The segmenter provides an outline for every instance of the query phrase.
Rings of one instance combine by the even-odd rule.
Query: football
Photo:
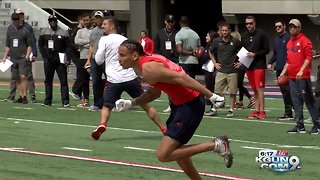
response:
[[[281,75],[283,76],[279,76],[277,80],[277,82],[278,86],[287,86],[289,83],[289,78],[285,75]]]
[[[199,48],[198,46],[196,50],[195,51],[195,56],[199,59],[201,59],[203,56],[205,52],[205,48],[201,46]]]

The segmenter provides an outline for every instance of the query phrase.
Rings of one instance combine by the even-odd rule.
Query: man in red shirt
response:
[[[140,39],[138,41],[143,47],[144,51],[148,54],[153,54],[154,52],[154,43],[152,39],[147,36],[147,32],[145,31],[141,31],[140,34]]]
[[[320,123],[315,101],[313,96],[312,85],[310,77],[311,70],[312,52],[312,44],[310,40],[301,32],[301,22],[297,19],[292,19],[289,23],[289,30],[291,37],[287,44],[287,59],[286,64],[281,74],[282,75],[288,74],[291,97],[294,107],[295,114],[295,118],[297,125],[292,129],[287,132],[291,134],[296,133],[307,133],[304,126],[303,107],[304,101],[312,119],[314,125],[311,130],[309,134],[319,134]]]
[[[230,168],[232,166],[233,156],[229,148],[229,139],[225,136],[217,137],[210,141],[199,144],[185,145],[192,137],[202,119],[205,108],[205,100],[204,96],[211,100],[212,103],[221,102],[225,99],[211,92],[198,82],[186,74],[182,67],[165,58],[166,57],[156,54],[151,55],[146,55],[142,47],[137,41],[131,40],[125,40],[120,46],[118,51],[120,60],[120,65],[125,69],[130,68],[134,68],[140,71],[145,81],[151,85],[151,88],[138,97],[131,100],[125,100],[121,99],[116,102],[116,108],[119,112],[125,110],[133,106],[148,103],[160,97],[162,90],[171,98],[171,112],[167,122],[167,129],[157,150],[156,154],[159,161],[166,162],[176,161],[190,179],[201,179],[200,175],[192,163],[191,156],[200,153],[208,151],[212,151],[216,152],[224,158],[226,167]]]

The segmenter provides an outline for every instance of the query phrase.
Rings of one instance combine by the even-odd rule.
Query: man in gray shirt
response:
[[[189,27],[189,21],[187,17],[186,16],[182,16],[180,20],[180,24],[181,28],[178,32],[175,37],[176,45],[177,50],[180,55],[179,60],[179,64],[190,77],[195,78],[197,72],[198,66],[198,61],[197,57],[194,56],[195,49],[199,46],[201,46],[200,39],[199,35]]]
[[[87,110],[92,111],[100,111],[103,105],[103,91],[105,82],[106,81],[102,79],[102,75],[104,74],[105,70],[105,65],[104,63],[100,65],[97,64],[94,58],[98,48],[98,44],[100,39],[104,34],[103,28],[101,27],[104,15],[101,11],[96,11],[94,15],[95,19],[96,26],[92,31],[90,35],[89,40],[90,44],[88,57],[86,62],[85,67],[90,67],[90,71],[92,79],[93,88],[94,104]]]
[[[32,39],[33,41],[31,32],[24,28],[20,22],[20,16],[16,13],[11,14],[12,24],[8,28],[6,38],[6,45],[3,60],[4,61],[9,58],[10,53],[10,60],[14,63],[11,67],[12,79],[16,79],[18,89],[21,96],[15,101],[17,103],[28,104],[27,97],[26,98],[28,83],[28,75],[30,75],[30,64],[29,57],[31,53]]]
[[[80,60],[75,64],[79,72],[80,78],[80,85],[82,89],[83,93],[83,97],[82,102],[77,106],[80,107],[88,107],[89,105],[89,89],[90,75],[86,69],[85,68],[85,64],[86,64],[89,51],[89,45],[90,47],[89,39],[92,29],[91,15],[87,13],[86,12],[83,16],[84,28],[78,30],[76,35],[75,38],[75,44],[80,46]]]

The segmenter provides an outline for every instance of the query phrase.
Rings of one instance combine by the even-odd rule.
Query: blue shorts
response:
[[[176,140],[182,144],[186,144],[192,137],[200,123],[203,117],[205,109],[205,99],[203,96],[199,95],[199,96],[195,98],[191,101],[181,105],[176,106],[172,104],[170,105],[171,109],[171,113],[166,123],[167,125],[167,130],[165,134],[171,138]]]
[[[107,82],[104,92],[103,101],[103,105],[111,109],[114,107],[115,107],[115,102],[119,99],[121,98],[121,94],[124,92],[126,92],[133,98],[140,96],[143,92],[140,81],[136,78],[136,79],[129,81],[121,83],[113,83]]]

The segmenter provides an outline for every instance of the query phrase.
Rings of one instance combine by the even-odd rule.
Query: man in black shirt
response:
[[[165,16],[165,21],[164,19],[165,26],[162,30],[161,28],[158,33],[154,39],[154,50],[156,54],[160,54],[164,56],[168,59],[177,64],[178,64],[178,62],[179,54],[176,49],[175,36],[177,32],[174,28],[175,23],[175,19],[173,15],[169,14]],[[163,111],[164,112],[170,113],[171,109],[169,105],[168,108]]]
[[[68,32],[58,27],[58,20],[56,16],[50,14],[48,20],[50,27],[46,28],[42,30],[38,41],[39,49],[42,55],[44,62],[45,82],[44,80],[45,86],[45,98],[43,106],[51,106],[52,104],[53,78],[56,70],[60,81],[60,87],[62,103],[63,107],[69,107],[69,99],[67,73],[67,57],[61,57],[66,55],[68,44]]]
[[[261,30],[256,28],[256,22],[254,16],[247,16],[245,20],[247,31],[242,34],[241,39],[244,47],[249,51],[247,56],[254,59],[246,73],[249,80],[250,85],[254,92],[255,100],[255,111],[248,115],[247,117],[250,118],[264,119],[266,115],[264,109],[264,93],[263,89],[265,88],[265,69],[267,68],[266,61],[266,56],[269,52],[270,48],[269,47],[269,42],[268,38],[265,33]]]

